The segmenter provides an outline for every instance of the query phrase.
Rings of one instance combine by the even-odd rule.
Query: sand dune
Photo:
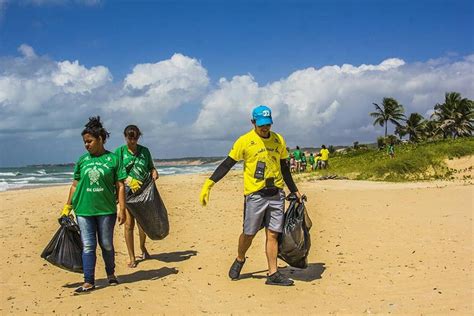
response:
[[[397,184],[335,180],[298,183],[300,190],[308,195],[307,207],[313,222],[310,264],[307,270],[289,269],[283,261],[278,263],[296,282],[296,286],[287,288],[265,286],[266,264],[263,233],[258,235],[249,251],[241,281],[230,281],[227,276],[228,269],[236,254],[237,238],[241,229],[243,196],[241,175],[233,172],[217,184],[211,193],[211,205],[205,209],[198,205],[198,195],[205,175],[189,175],[162,177],[157,182],[169,212],[171,232],[165,240],[147,242],[153,258],[140,263],[136,269],[126,268],[127,257],[122,227],[116,227],[117,271],[121,284],[114,287],[106,286],[102,260],[99,253],[97,273],[99,289],[86,295],[73,295],[73,289],[82,283],[82,275],[63,271],[47,263],[39,255],[58,227],[56,219],[67,195],[68,187],[53,187],[0,193],[1,256],[1,313],[92,314],[136,313],[179,314],[216,313],[231,314],[346,314],[383,313],[434,314],[473,314],[473,185],[440,182]]]

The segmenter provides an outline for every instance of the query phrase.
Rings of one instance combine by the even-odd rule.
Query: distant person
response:
[[[320,150],[321,158],[321,169],[326,169],[328,168],[329,152],[329,151],[324,144],[320,147],[323,148]]]
[[[120,225],[125,222],[125,194],[123,181],[126,177],[126,173],[117,155],[104,149],[104,145],[109,134],[103,127],[99,116],[90,118],[81,134],[88,153],[81,156],[74,167],[74,179],[69,192],[67,202],[62,211],[61,216],[68,216],[73,209],[79,226],[83,247],[82,258],[83,262],[84,284],[74,290],[78,293],[88,292],[95,289],[95,273],[97,240],[101,248],[109,285],[119,284],[115,274],[115,253],[113,243],[114,224],[117,219]],[[117,213],[116,196],[116,191],[118,196],[119,210]]]
[[[310,153],[308,160],[309,160],[309,163],[311,167],[311,171],[314,171],[315,169],[315,158],[313,154],[314,153]]]
[[[306,156],[304,152],[302,152],[301,155],[301,171],[304,172],[306,171],[307,167],[307,163]]]
[[[296,164],[296,168],[297,172],[300,172],[301,166],[301,151],[299,147],[300,146],[296,146],[296,148],[294,152],[293,153],[295,160]]]
[[[154,181],[158,180],[159,175],[154,165],[152,157],[147,147],[138,144],[138,140],[142,134],[139,128],[135,125],[128,125],[124,130],[124,135],[126,144],[117,148],[115,152],[121,161],[123,165],[127,175],[125,182],[125,189],[128,194],[129,191],[136,192],[144,182],[150,178]],[[133,268],[137,267],[137,261],[135,256],[134,239],[134,233],[135,219],[130,211],[126,208],[126,221],[124,227],[124,232],[129,258],[128,267]],[[142,228],[137,222],[139,234],[141,254],[140,260],[150,259],[150,256],[145,246],[146,235]]]
[[[394,147],[394,143],[392,142],[391,141],[387,148],[387,152],[391,159],[393,159],[395,156]]]
[[[315,161],[316,159],[316,168],[318,169],[322,169],[321,153],[318,153],[316,156]]]
[[[296,172],[296,162],[293,154],[291,154],[290,157],[290,171],[291,173]]]
[[[266,234],[266,250],[268,269],[266,284],[271,285],[281,285],[286,286],[293,285],[293,281],[279,272],[277,267],[278,237],[283,229],[284,217],[285,195],[283,188],[285,184],[300,200],[301,196],[293,180],[289,169],[286,163],[286,159],[288,155],[285,142],[282,136],[270,130],[273,123],[270,108],[261,104],[253,110],[251,121],[254,127],[251,131],[241,136],[234,144],[228,156],[217,168],[203,186],[200,196],[200,201],[203,206],[208,204],[210,191],[214,184],[224,177],[232,167],[239,161],[244,160],[244,194],[245,198],[243,231],[239,238],[237,257],[230,268],[229,277],[233,280],[239,279],[241,270],[246,260],[245,255],[258,231],[265,226]]]

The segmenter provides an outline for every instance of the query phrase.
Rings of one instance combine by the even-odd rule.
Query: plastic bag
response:
[[[128,209],[135,218],[148,237],[153,240],[160,240],[166,237],[169,232],[169,222],[166,208],[159,194],[154,181],[150,177],[142,186],[139,190],[134,193],[130,191],[126,199],[126,204]]]
[[[82,257],[82,251],[83,247],[80,235],[80,231],[78,226],[75,222],[73,218],[65,216],[58,219],[59,223],[61,226],[50,241],[41,254],[41,258],[45,259],[52,264],[66,270],[73,272],[81,273],[83,272]]]
[[[311,221],[307,213],[304,202],[306,198],[305,196],[299,204],[295,196],[290,195],[287,200],[290,200],[290,204],[285,214],[283,231],[279,237],[279,244],[278,257],[293,267],[300,268],[305,268],[308,266],[307,259],[311,245],[311,241],[309,231],[312,225]]]

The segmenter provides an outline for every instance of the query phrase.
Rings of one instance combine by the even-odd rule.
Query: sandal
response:
[[[134,262],[129,262],[128,265],[129,268],[136,268],[137,266],[137,261],[132,261]]]
[[[74,292],[77,293],[83,293],[93,291],[95,289],[95,285],[90,286],[92,287],[87,287],[81,286],[75,289]]]
[[[150,254],[146,251],[145,252],[144,251],[140,257],[137,257],[142,261],[149,259],[151,259],[151,258]]]

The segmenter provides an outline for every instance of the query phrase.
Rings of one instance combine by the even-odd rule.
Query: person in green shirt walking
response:
[[[138,190],[143,183],[151,177],[153,181],[157,180],[159,176],[157,171],[154,165],[152,157],[148,148],[139,144],[138,141],[142,134],[139,128],[135,125],[128,125],[124,130],[124,135],[126,144],[117,148],[115,152],[121,161],[127,174],[127,178],[125,182],[125,188],[126,192],[130,191],[134,192]],[[126,219],[124,227],[124,231],[125,239],[130,260],[127,267],[134,268],[138,265],[135,255],[134,242],[134,234],[135,218],[127,208],[126,211]],[[139,232],[140,246],[142,254],[140,260],[151,258],[145,246],[146,234],[137,222]]]
[[[301,151],[299,147],[300,146],[296,146],[296,148],[294,152],[293,153],[294,158],[296,163],[296,172],[299,173],[301,168]]]
[[[314,154],[312,153],[310,153],[309,158],[309,163],[311,167],[311,171],[313,171],[315,168],[315,161]]]
[[[88,292],[95,289],[96,246],[98,241],[101,248],[109,285],[119,284],[115,274],[115,255],[113,243],[113,234],[116,219],[121,226],[125,221],[125,194],[123,180],[127,177],[121,162],[115,154],[106,150],[104,146],[109,134],[103,127],[99,116],[91,117],[81,133],[87,153],[81,156],[75,165],[73,182],[69,191],[67,202],[62,211],[60,216],[69,216],[73,209],[80,229],[83,246],[82,258],[83,262],[84,284],[76,289],[76,293]],[[117,212],[116,198],[118,198],[119,206],[119,211]]]
[[[304,152],[302,152],[301,155],[301,171],[304,172],[306,171],[307,166],[307,162],[306,157]]]

